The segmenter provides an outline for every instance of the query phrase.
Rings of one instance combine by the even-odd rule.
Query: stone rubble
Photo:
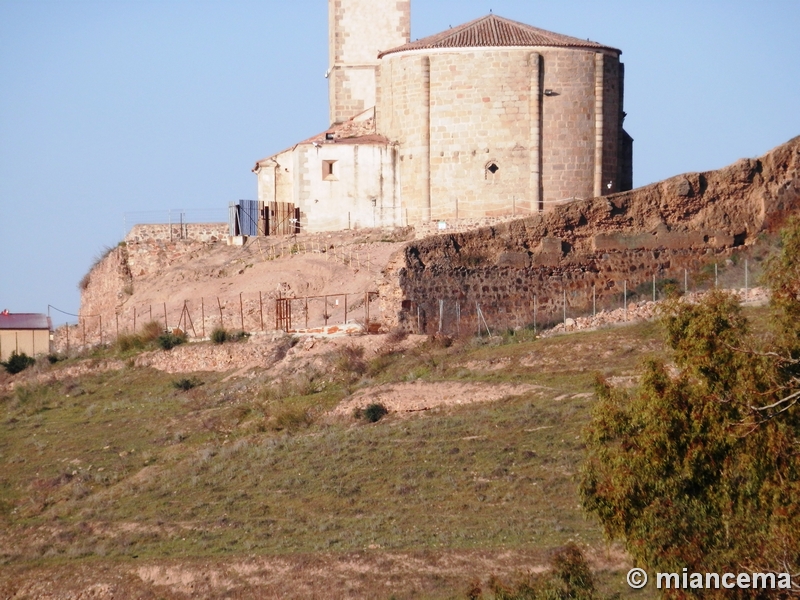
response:
[[[627,311],[622,307],[609,311],[600,311],[594,316],[570,318],[548,330],[542,332],[541,337],[548,337],[578,331],[593,330],[604,327],[614,326],[654,319],[658,317],[662,301],[642,301],[629,303]],[[765,305],[769,300],[769,289],[757,287],[746,290],[742,288],[729,291],[738,297],[743,304],[753,306]],[[686,294],[680,301],[693,303],[698,301],[706,294],[704,292]]]

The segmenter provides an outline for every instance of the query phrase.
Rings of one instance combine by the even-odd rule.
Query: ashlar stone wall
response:
[[[410,0],[329,0],[329,94],[331,123],[340,123],[375,105],[376,77],[379,52],[408,43],[410,35]]]
[[[616,51],[573,48],[526,47],[522,48],[475,48],[420,50],[392,53],[383,58],[379,73],[376,116],[378,132],[399,146],[401,196],[411,222],[534,213],[552,209],[561,200],[605,195],[620,190],[619,168],[622,94],[622,71]]]

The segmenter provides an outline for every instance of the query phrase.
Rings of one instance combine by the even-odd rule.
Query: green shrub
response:
[[[187,391],[196,387],[202,383],[194,378],[182,378],[172,382],[173,386],[178,390]]]
[[[387,415],[389,411],[382,403],[372,403],[363,409],[356,409],[354,414],[357,418],[362,419],[370,423],[374,423],[377,422]]]
[[[6,370],[9,374],[15,374],[20,372],[35,364],[35,359],[26,355],[24,352],[18,354],[16,351],[13,351],[7,362],[0,362],[0,363]]]
[[[178,345],[185,343],[187,340],[185,334],[176,334],[169,332],[161,334],[157,339],[157,342],[160,348],[164,350],[169,350]]]
[[[224,328],[218,327],[211,332],[210,338],[213,343],[218,344],[222,344],[228,340],[228,333]]]

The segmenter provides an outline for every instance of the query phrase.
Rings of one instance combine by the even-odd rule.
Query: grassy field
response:
[[[644,356],[664,355],[658,325],[649,323],[539,340],[524,332],[490,342],[460,341],[449,347],[433,342],[402,352],[386,352],[367,361],[354,352],[337,352],[328,358],[335,374],[299,373],[291,381],[273,384],[268,370],[231,380],[218,372],[175,376],[135,366],[40,384],[23,378],[0,398],[0,565],[0,593],[15,594],[26,581],[49,581],[59,589],[69,589],[68,581],[112,581],[135,597],[181,598],[196,595],[200,588],[181,587],[164,574],[167,567],[183,572],[183,581],[193,572],[216,573],[216,584],[206,582],[202,597],[259,597],[263,595],[307,597],[463,598],[470,580],[542,566],[549,551],[574,540],[601,566],[599,576],[605,590],[643,598],[624,587],[625,561],[618,548],[606,546],[597,523],[586,519],[579,507],[576,476],[582,457],[582,429],[589,419],[595,373],[628,381]],[[438,381],[523,382],[537,387],[526,395],[405,415],[391,414],[374,424],[325,416],[346,394],[381,383]],[[40,370],[47,377],[80,360],[71,359]],[[316,577],[317,587],[301,587],[300,580]],[[276,565],[288,565],[283,575],[276,575]],[[146,568],[162,569],[149,580]]]

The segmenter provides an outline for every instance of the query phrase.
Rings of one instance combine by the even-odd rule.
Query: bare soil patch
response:
[[[543,552],[501,550],[396,552],[376,550],[357,553],[325,553],[305,555],[155,561],[151,560],[126,562],[95,561],[81,564],[40,566],[31,568],[9,568],[0,573],[0,595],[7,598],[37,598],[51,600],[117,598],[163,598],[171,600],[189,598],[294,598],[343,599],[396,597],[401,598],[421,597],[436,598],[452,597],[456,590],[466,591],[470,582],[476,580],[486,581],[491,574],[507,579],[521,573],[543,571],[548,558]],[[587,548],[587,555],[594,568],[620,570],[628,565],[622,552]]]
[[[339,404],[330,414],[338,416],[352,415],[355,409],[363,408],[372,403],[382,403],[390,412],[403,413],[423,411],[436,408],[494,401],[511,396],[518,396],[547,389],[542,386],[527,384],[512,384],[508,383],[498,384],[463,382],[418,382],[394,383],[363,389]]]

